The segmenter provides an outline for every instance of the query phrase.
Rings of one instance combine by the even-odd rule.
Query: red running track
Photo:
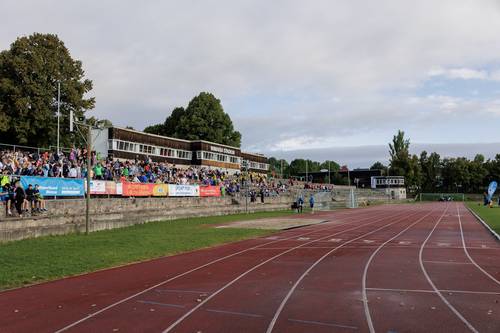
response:
[[[314,215],[330,222],[281,232],[273,235],[112,269],[0,293],[0,332],[406,332],[500,332],[500,246],[461,203],[434,203],[418,205],[393,205],[335,212],[324,212]]]

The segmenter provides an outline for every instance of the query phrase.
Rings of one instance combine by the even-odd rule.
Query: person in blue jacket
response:
[[[311,210],[311,214],[315,213],[314,212],[314,204],[315,202],[314,197],[312,194],[309,199],[309,202]]]

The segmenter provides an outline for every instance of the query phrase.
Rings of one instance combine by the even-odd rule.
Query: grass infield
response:
[[[496,206],[492,208],[487,207],[477,203],[478,202],[467,202],[467,206],[473,210],[495,231],[500,235],[500,207]]]
[[[193,250],[268,234],[273,231],[255,229],[211,228],[206,226],[215,224],[252,219],[284,216],[294,213],[290,211],[277,211],[209,217],[188,218],[169,221],[155,222],[118,229],[102,231],[91,233],[87,236],[83,234],[74,234],[59,236],[49,236],[0,244],[0,290],[70,276],[125,264]]]

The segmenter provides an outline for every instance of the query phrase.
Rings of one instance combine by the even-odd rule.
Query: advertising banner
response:
[[[84,180],[82,179],[65,178],[47,177],[43,177],[21,176],[21,183],[24,188],[27,188],[30,183],[34,186],[37,184],[39,185],[40,194],[44,196],[84,196],[85,192],[84,187]]]
[[[153,196],[168,196],[168,188],[169,190],[168,184],[154,184],[153,189]]]
[[[168,187],[168,195],[171,196],[178,196],[195,197],[199,196],[199,186],[197,185],[173,185],[169,184]]]
[[[221,195],[221,190],[219,186],[200,186],[199,191],[201,197],[220,197]]]
[[[106,194],[106,181],[98,180],[91,180],[90,183],[90,193],[93,194]],[[84,182],[85,186],[85,191],[86,189],[86,179]]]
[[[153,196],[153,188],[154,184],[134,183],[127,182],[123,182],[122,185],[122,195],[125,196],[132,196],[136,197],[139,196]]]
[[[489,185],[488,190],[488,196],[489,200],[491,200],[497,188],[497,183],[496,181],[492,181]]]

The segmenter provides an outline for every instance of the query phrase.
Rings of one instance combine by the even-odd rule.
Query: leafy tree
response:
[[[390,167],[389,171],[391,175],[404,176],[409,172],[410,166],[410,157],[409,150],[410,140],[404,138],[404,131],[399,130],[397,134],[393,138],[392,143],[389,144],[390,162]]]
[[[370,170],[380,170],[382,171],[382,175],[387,175],[388,171],[388,168],[384,164],[379,161],[376,161],[370,168]]]
[[[189,140],[205,140],[236,147],[240,147],[241,143],[241,136],[240,132],[234,130],[233,124],[228,114],[224,112],[220,100],[210,93],[202,92],[191,100],[186,109],[179,107],[173,110],[171,114],[163,124],[158,124],[146,127],[145,131],[149,133],[164,135]]]
[[[277,177],[280,177],[282,174],[284,178],[285,177],[290,174],[289,173],[289,165],[287,161],[283,159],[276,159],[275,157],[271,157],[267,160],[270,166],[269,171]]]
[[[334,161],[327,160],[320,164],[319,169],[321,170],[323,169],[327,170],[329,169],[331,173],[332,173],[339,170],[340,169],[340,165]]]
[[[47,146],[56,142],[57,132],[57,87],[59,81],[61,86],[61,145],[69,146],[72,141],[72,136],[69,132],[69,114],[72,110],[77,118],[85,115],[85,110],[92,109],[95,104],[94,98],[85,98],[86,94],[92,90],[92,82],[84,77],[84,72],[81,61],[72,58],[69,51],[64,44],[56,35],[36,33],[27,37],[21,37],[11,44],[10,49],[0,52],[0,142],[39,146]]]

